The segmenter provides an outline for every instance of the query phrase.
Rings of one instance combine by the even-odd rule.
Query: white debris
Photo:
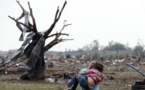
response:
[[[55,83],[55,79],[50,78],[46,78],[45,81],[46,82],[51,83]]]

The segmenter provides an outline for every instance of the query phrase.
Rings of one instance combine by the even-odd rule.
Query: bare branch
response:
[[[57,34],[53,34],[49,36],[47,36],[47,38],[59,35],[64,35],[68,36],[70,34],[62,33],[55,33]]]
[[[54,21],[50,27],[45,33],[45,38],[50,34],[55,26],[55,25],[59,19],[64,8],[67,3],[66,0],[59,14],[58,19],[57,17],[59,9],[58,11],[58,8],[55,16],[55,20]]]
[[[57,19],[59,20],[60,17],[64,8],[67,3],[67,2],[66,0],[61,10]]]
[[[68,22],[65,20],[64,19],[64,24],[61,30],[60,31],[61,33],[64,29],[64,28],[70,25],[73,25],[71,24],[65,24],[65,22]]]
[[[62,41],[71,40],[75,40],[73,39],[62,39]]]
[[[67,24],[65,25],[66,20],[64,20],[64,24],[62,28],[59,32],[60,33],[53,34],[49,36],[48,36],[44,39],[50,38],[48,37],[56,36],[56,38],[60,37],[62,35],[67,35],[68,36],[70,34],[61,33],[64,29],[66,27],[72,24]]]
[[[66,20],[64,20],[64,24],[58,35],[55,37],[57,38],[61,36],[61,33],[64,29],[66,27],[72,24],[67,24],[65,25]]]
[[[61,42],[63,42],[67,40],[74,40],[72,39],[54,39],[54,40],[50,42],[50,43],[45,46],[43,50],[44,52],[48,50],[57,44]]]
[[[74,40],[72,39],[60,39],[58,38],[62,35],[67,35],[68,36],[70,34],[61,33],[64,29],[66,27],[72,24],[65,24],[66,20],[64,20],[64,24],[62,28],[59,32],[60,33],[53,34],[47,37],[48,38],[49,37],[56,36],[54,40],[44,47],[44,52],[49,49],[53,47],[55,45],[61,42],[68,40]]]
[[[25,10],[22,6],[18,0],[15,1],[19,4],[20,8],[21,6],[22,11],[26,11]]]
[[[44,47],[44,51],[43,49],[44,52],[48,50],[54,46],[62,41],[62,39],[55,39],[52,41]]]
[[[29,2],[28,3],[28,4],[30,12],[30,16],[32,17],[33,26],[33,30],[36,34],[38,32],[37,29],[35,20],[32,9]]]
[[[56,12],[54,21],[54,23],[57,18],[57,16],[59,12],[59,7],[58,7]]]

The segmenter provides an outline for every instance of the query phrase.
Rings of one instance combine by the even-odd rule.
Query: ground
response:
[[[84,61],[84,65],[77,63],[75,65],[75,69],[74,67],[70,67],[67,63],[62,62],[61,64],[59,61],[59,64],[57,63],[54,64],[54,67],[50,68],[49,67],[46,71],[46,78],[45,80],[29,81],[25,81],[20,79],[20,74],[21,76],[22,72],[18,72],[18,69],[15,69],[18,67],[13,67],[13,69],[9,69],[0,72],[0,84],[1,90],[64,90],[64,88],[67,83],[69,79],[62,79],[64,78],[60,76],[65,72],[71,71],[76,72],[78,72],[81,68],[85,67],[85,63]],[[99,84],[100,88],[100,90],[131,90],[131,86],[136,82],[139,81],[143,81],[145,77],[140,74],[131,68],[125,65],[126,64],[116,65],[108,65],[104,64],[105,68],[104,73],[105,75],[105,79]],[[47,79],[50,78],[57,78],[58,80],[58,82],[52,83],[48,82]],[[145,66],[143,65],[136,65],[137,68],[143,72],[145,72]],[[78,86],[77,90],[80,90],[80,87]]]

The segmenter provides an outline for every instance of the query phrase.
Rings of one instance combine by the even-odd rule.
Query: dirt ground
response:
[[[19,78],[22,73],[23,73],[21,69],[19,67],[15,67],[7,69],[8,70],[2,71],[0,73],[0,85],[4,83],[8,83],[25,84],[29,84],[27,83],[36,84],[49,84],[56,89],[51,89],[54,90],[63,90],[63,88],[67,83],[69,79],[64,79],[61,75],[66,72],[74,73],[78,72],[81,68],[83,68],[87,66],[86,62],[77,63],[73,66],[70,66],[70,63],[73,61],[69,61],[69,64],[62,61],[56,61],[53,67],[47,69],[45,73],[46,74],[46,78],[45,80],[31,81],[26,81],[22,80]],[[107,65],[104,63],[105,68],[104,73],[105,75],[105,79],[99,84],[100,90],[131,90],[131,86],[136,82],[139,81],[143,81],[145,77],[143,76],[139,73],[134,70],[130,67],[126,66],[125,64],[117,65]],[[143,72],[145,72],[145,65],[143,65],[137,64],[136,67]],[[52,83],[46,80],[46,79],[51,78],[53,78],[51,79],[57,78],[57,82]],[[55,88],[56,85],[60,85],[60,88],[58,89]],[[22,89],[25,90],[34,90],[32,89]],[[42,90],[49,90],[47,89],[39,89]],[[2,89],[5,90],[9,90],[7,89]]]

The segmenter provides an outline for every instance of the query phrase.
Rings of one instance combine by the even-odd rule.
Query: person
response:
[[[97,61],[91,61],[88,66],[88,67],[81,69],[80,72],[86,72],[87,70],[92,68],[92,65]],[[95,87],[90,90],[99,90],[99,85],[96,85]],[[85,90],[82,86],[81,89],[81,90]]]
[[[76,90],[78,83],[79,83],[81,87],[85,90],[90,90],[95,87],[96,87],[97,83],[98,84],[103,80],[104,76],[103,71],[104,67],[101,63],[97,62],[95,62],[91,65],[91,69],[89,69],[85,72],[81,72],[78,74],[74,74],[74,75],[68,84],[68,86],[67,90]]]

